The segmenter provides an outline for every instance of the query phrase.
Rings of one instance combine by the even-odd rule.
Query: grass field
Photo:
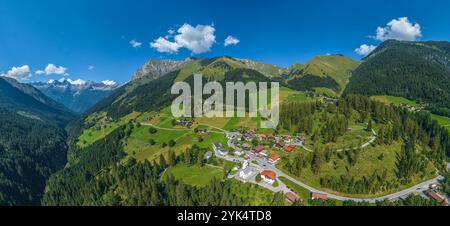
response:
[[[134,112],[122,118],[116,122],[107,122],[106,112],[99,115],[95,115],[96,119],[92,119],[88,118],[87,120],[95,120],[95,125],[83,131],[83,133],[78,140],[77,145],[81,147],[85,147],[92,144],[96,141],[101,139],[105,137],[113,131],[123,125],[127,124],[130,120],[134,119],[139,116],[140,112]]]
[[[418,106],[418,104],[414,101],[412,101],[402,97],[390,96],[372,96],[373,99],[386,103],[390,104],[391,103],[396,104],[394,105],[398,106],[403,103],[403,104],[407,104],[411,106]]]
[[[435,120],[441,125],[445,127],[449,132],[450,134],[450,118],[444,116],[434,115],[436,114],[431,114],[431,117]]]
[[[310,198],[311,196],[311,192],[286,178],[281,176],[281,177],[277,178],[288,187],[294,191],[302,200],[306,200]]]
[[[174,176],[176,179],[181,180],[185,183],[189,185],[202,187],[207,185],[215,178],[219,179],[223,177],[223,170],[219,168],[208,166],[201,167],[197,165],[189,166],[185,164],[180,163],[167,169],[164,176],[166,176],[170,174]]]

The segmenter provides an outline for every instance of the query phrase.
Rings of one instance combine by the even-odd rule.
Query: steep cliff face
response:
[[[188,63],[193,61],[195,59],[191,58],[185,58],[187,59],[177,61],[175,60],[151,60],[146,63],[140,68],[138,69],[132,79],[133,80],[137,80],[144,77],[157,78],[158,78],[168,73],[178,70]]]

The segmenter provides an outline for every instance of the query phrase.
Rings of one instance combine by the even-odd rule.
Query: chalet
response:
[[[431,189],[426,191],[425,190],[425,194],[430,198],[438,202],[438,203],[445,204],[446,201],[444,197],[443,197],[434,191],[434,190]]]
[[[287,143],[291,143],[292,139],[291,136],[287,135],[283,135],[285,136],[282,136],[282,140]]]
[[[278,141],[275,145],[276,149],[277,148],[283,149],[285,147],[285,143],[281,141],[279,143]]]
[[[263,180],[264,181],[270,184],[273,184],[275,182],[276,178],[276,173],[272,171],[268,170],[265,170],[260,173],[261,177]]]
[[[266,150],[264,150],[260,152],[259,155],[261,156],[268,157],[269,156],[269,152]]]
[[[291,145],[286,146],[284,147],[284,151],[290,153],[294,151],[295,150],[295,146]]]
[[[269,158],[269,162],[273,164],[275,164],[280,160],[281,156],[280,154],[272,154]]]
[[[293,138],[292,144],[297,145],[303,145],[304,141],[304,137],[300,136],[298,137]]]
[[[264,146],[259,145],[255,147],[254,147],[253,151],[255,154],[259,154],[261,152],[265,150]]]
[[[264,134],[259,134],[258,137],[260,141],[264,140],[268,137]]]
[[[213,147],[214,151],[219,153],[220,154],[224,156],[228,154],[228,151],[224,148],[222,147],[220,143],[216,142],[213,145]]]
[[[191,127],[193,124],[193,122],[188,120],[183,119],[179,121],[178,120],[178,125],[185,127]]]
[[[209,160],[213,155],[214,154],[210,151],[206,152],[204,156],[205,160]]]
[[[242,135],[240,133],[236,132],[227,132],[225,135],[228,140],[237,140],[241,139]]]
[[[251,148],[251,145],[247,143],[245,143],[241,145],[242,148],[247,150]]]
[[[326,200],[328,199],[328,195],[315,192],[312,192],[311,195],[311,199],[314,200]]]
[[[286,195],[287,200],[292,203],[296,203],[300,201],[300,198],[295,194],[291,192],[287,192]]]
[[[246,132],[243,136],[245,140],[250,141],[253,139],[257,136],[255,131],[250,131]]]

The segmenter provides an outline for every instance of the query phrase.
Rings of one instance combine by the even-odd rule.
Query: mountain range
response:
[[[59,80],[51,80],[47,82],[34,82],[30,84],[35,87],[41,91],[46,95],[58,102],[64,105],[71,110],[77,113],[82,113],[84,112],[93,106],[99,101],[107,96],[120,85],[113,81],[94,82],[90,81],[79,80],[73,80],[64,78]]]

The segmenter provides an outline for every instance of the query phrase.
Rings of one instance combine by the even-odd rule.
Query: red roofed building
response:
[[[263,140],[267,138],[268,137],[264,134],[259,134],[258,136],[260,140]]]
[[[440,195],[434,191],[430,189],[431,190],[426,191],[427,196],[428,196],[432,199],[438,202],[439,203],[443,203],[445,202],[445,198],[444,198]]]
[[[277,142],[275,146],[278,148],[284,148],[285,147],[285,143],[283,142]]]
[[[325,194],[318,193],[314,192],[311,193],[312,199],[313,200],[327,200],[328,198],[329,197]]]
[[[263,151],[264,150],[265,150],[264,146],[258,145],[260,146],[256,146],[254,149],[254,152],[257,154]]]
[[[295,150],[295,146],[291,145],[287,145],[289,146],[284,147],[284,151],[288,152],[289,153],[294,151]]]
[[[287,200],[292,203],[296,203],[300,201],[300,198],[295,194],[291,192],[287,192],[286,195]]]
[[[260,174],[263,180],[268,183],[273,184],[275,182],[276,178],[276,173],[272,171],[268,170],[265,170],[260,173]]]
[[[269,162],[273,164],[274,164],[279,161],[279,160],[281,157],[281,155],[279,154],[272,154],[269,158]]]

